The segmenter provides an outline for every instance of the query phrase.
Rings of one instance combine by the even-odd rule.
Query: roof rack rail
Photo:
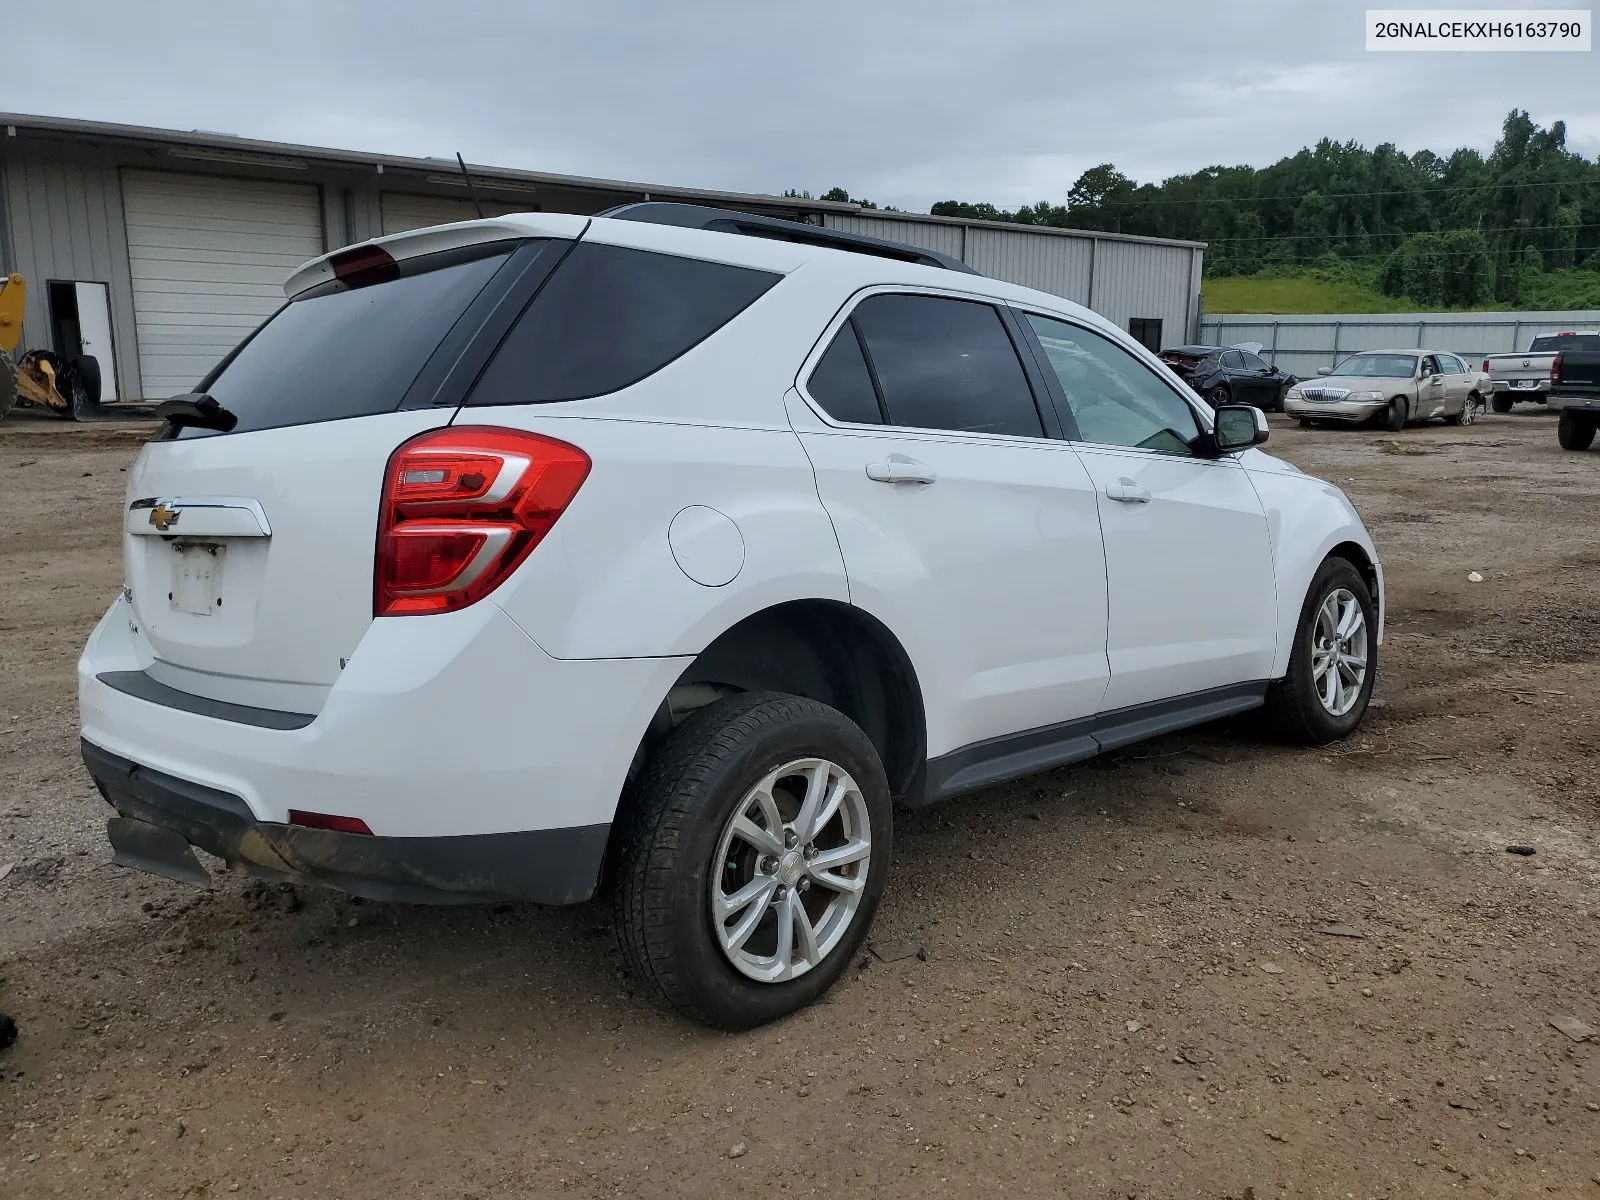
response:
[[[831,248],[973,274],[979,273],[958,259],[938,252],[873,237],[777,218],[691,204],[659,201],[642,201],[622,205],[597,214],[602,217],[739,234]]]

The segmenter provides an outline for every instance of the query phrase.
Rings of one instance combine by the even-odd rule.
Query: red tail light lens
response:
[[[311,828],[372,836],[372,830],[362,818],[319,813],[292,809],[289,812],[289,824]]]
[[[474,603],[497,588],[537,546],[572,500],[590,471],[591,461],[582,450],[554,439],[520,431],[477,427],[453,427],[422,434],[396,449],[387,466],[381,507],[375,572],[374,611],[377,616],[423,614],[455,610]]]
[[[1552,360],[1550,376],[1550,380],[1552,384],[1560,384],[1562,365],[1562,354],[1558,351]]]
[[[1488,374],[1490,370],[1489,360],[1486,358],[1483,362],[1481,370],[1483,374]]]

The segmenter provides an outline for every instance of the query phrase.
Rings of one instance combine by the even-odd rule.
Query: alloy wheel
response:
[[[1352,710],[1361,695],[1367,674],[1368,654],[1368,632],[1364,612],[1354,593],[1346,588],[1337,588],[1326,597],[1319,608],[1312,632],[1312,675],[1318,697],[1327,712],[1341,718]]]
[[[869,815],[863,791],[846,770],[827,759],[811,758],[788,762],[769,773],[744,795],[723,828],[709,881],[711,919],[720,947],[733,967],[751,980],[773,983],[794,979],[818,966],[837,946],[856,917],[868,876],[872,847]]]

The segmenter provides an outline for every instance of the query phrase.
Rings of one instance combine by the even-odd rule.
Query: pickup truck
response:
[[[1554,356],[1547,402],[1549,407],[1559,411],[1558,440],[1563,449],[1581,451],[1589,449],[1600,427],[1600,337],[1596,337],[1591,348],[1563,349]]]
[[[1485,358],[1482,369],[1490,378],[1492,409],[1499,414],[1509,412],[1516,401],[1523,400],[1545,403],[1551,386],[1551,367],[1556,354],[1564,349],[1600,350],[1600,332],[1589,330],[1540,335],[1532,339],[1528,352],[1490,355]]]

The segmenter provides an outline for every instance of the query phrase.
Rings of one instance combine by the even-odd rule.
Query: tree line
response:
[[[1373,149],[1327,139],[1264,168],[1215,166],[1153,184],[1138,184],[1107,163],[1083,172],[1060,205],[1045,201],[1008,212],[989,204],[950,200],[932,205],[932,214],[1039,225],[1207,241],[1206,274],[1217,276],[1254,274],[1264,268],[1362,261],[1378,264],[1377,283],[1388,294],[1451,307],[1515,301],[1543,271],[1574,267],[1600,270],[1600,164],[1567,149],[1564,121],[1541,128],[1519,109],[1505,117],[1499,139],[1488,156],[1464,147],[1442,156],[1426,149],[1408,155],[1388,142]]]

